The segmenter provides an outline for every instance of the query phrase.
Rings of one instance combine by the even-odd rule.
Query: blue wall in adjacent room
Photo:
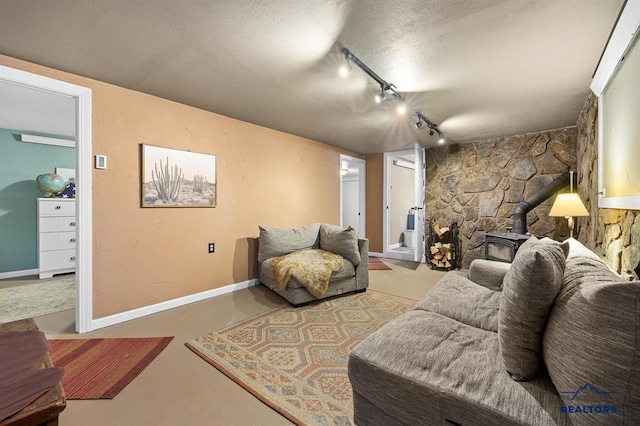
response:
[[[36,199],[44,195],[36,188],[35,177],[44,173],[53,173],[56,167],[75,168],[75,148],[22,142],[19,138],[19,132],[0,128],[0,273],[27,270],[37,268],[37,212]]]

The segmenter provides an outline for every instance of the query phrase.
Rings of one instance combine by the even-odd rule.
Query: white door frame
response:
[[[414,146],[414,154],[415,172],[414,176],[415,218],[416,246],[414,252],[414,261],[423,263],[426,262],[425,251],[425,220],[426,176],[425,149],[416,143]]]
[[[51,93],[75,98],[76,104],[76,176],[77,196],[76,201],[77,231],[76,254],[77,259],[76,280],[76,332],[81,333],[91,331],[92,317],[92,174],[92,90],[88,88],[0,65],[0,81],[18,85]]]
[[[339,184],[339,193],[340,201],[339,205],[340,211],[340,225],[344,227],[342,214],[343,210],[343,204],[342,200],[343,194],[343,183],[342,166],[343,162],[349,163],[349,167],[358,168],[358,186],[359,222],[360,238],[365,238],[366,234],[366,161],[362,159],[342,154],[339,154],[339,164],[338,168],[340,177]]]

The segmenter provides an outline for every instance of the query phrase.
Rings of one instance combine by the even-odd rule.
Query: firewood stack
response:
[[[450,268],[453,266],[453,262],[455,258],[455,248],[453,244],[448,242],[435,241],[430,247],[431,261],[437,268]],[[441,227],[436,220],[432,224],[433,232],[437,235],[439,240],[443,240],[450,231],[450,227]]]

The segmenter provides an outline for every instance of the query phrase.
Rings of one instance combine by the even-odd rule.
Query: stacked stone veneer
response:
[[[484,241],[487,232],[496,231],[506,232],[513,223],[513,212],[518,203],[526,199],[564,172],[576,169],[576,127],[501,138],[458,145],[452,145],[427,149],[426,154],[426,219],[437,219],[442,227],[458,222],[462,260],[461,267],[466,268],[475,258],[484,258]],[[552,197],[527,214],[528,232],[538,236],[548,236],[559,240],[569,235],[565,218],[547,217],[554,198]]]
[[[578,165],[579,191],[590,213],[590,217],[582,217],[577,219],[577,238],[602,257],[605,262],[615,271],[630,278],[638,279],[640,259],[640,211],[615,209],[598,209],[597,128],[597,98],[592,95],[587,99],[577,122],[577,149],[580,154]]]

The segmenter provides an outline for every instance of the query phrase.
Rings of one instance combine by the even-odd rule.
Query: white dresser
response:
[[[37,203],[38,227],[38,259],[39,279],[50,278],[55,274],[74,272],[76,263],[76,208],[75,199],[55,198],[38,198]]]

